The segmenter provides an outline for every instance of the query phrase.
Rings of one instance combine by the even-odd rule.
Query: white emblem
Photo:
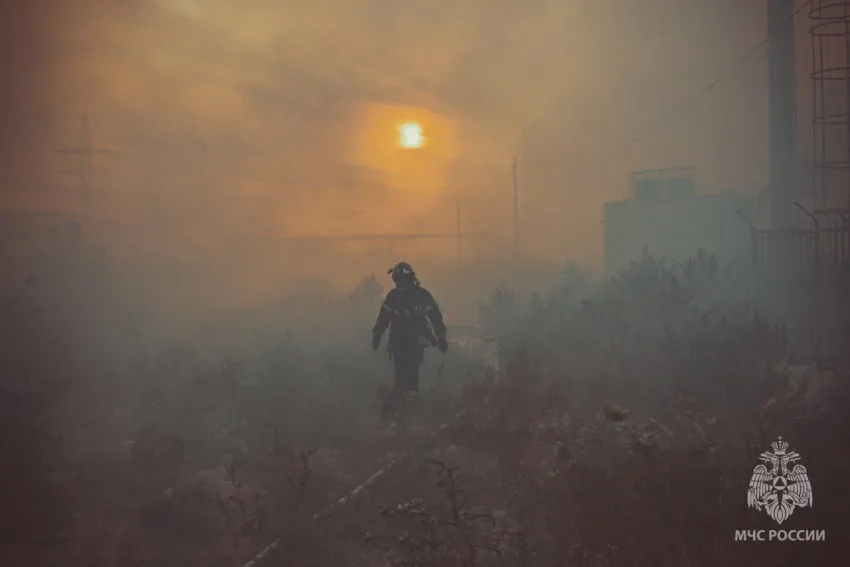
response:
[[[772,450],[761,454],[760,459],[765,463],[755,467],[749,484],[747,499],[748,507],[765,512],[779,524],[787,520],[797,507],[812,507],[812,487],[805,467],[799,464],[789,468],[790,464],[800,460],[799,454],[793,451],[788,452],[789,444],[780,437],[771,444]]]

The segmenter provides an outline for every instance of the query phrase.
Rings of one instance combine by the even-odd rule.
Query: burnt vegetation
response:
[[[850,469],[850,390],[846,365],[824,360],[801,363],[782,323],[764,320],[752,307],[746,286],[701,252],[684,265],[669,265],[649,255],[601,286],[570,265],[559,288],[527,298],[500,287],[481,308],[482,340],[498,346],[498,364],[456,344],[443,358],[429,353],[424,366],[422,394],[391,429],[380,424],[380,394],[390,372],[368,350],[368,332],[339,334],[286,325],[287,305],[270,317],[233,317],[211,331],[219,340],[162,339],[116,299],[101,299],[89,316],[88,345],[66,345],[80,313],[57,315],[43,307],[64,274],[37,272],[10,284],[4,296],[4,321],[1,443],[4,565],[241,566],[277,540],[276,547],[257,561],[262,565],[458,566],[615,566],[788,565],[847,557],[847,473]],[[766,544],[734,542],[734,531],[777,528],[765,514],[746,508],[747,483],[760,455],[779,434],[800,452],[812,479],[815,505],[795,512],[782,528],[826,531],[826,542]],[[346,297],[321,299],[323,313],[338,313],[328,327],[368,330],[381,289],[372,277]],[[108,277],[109,263],[99,262],[76,274],[77,305],[96,305],[83,296]],[[96,344],[109,335],[109,358]],[[84,246],[61,254],[90,254]]]

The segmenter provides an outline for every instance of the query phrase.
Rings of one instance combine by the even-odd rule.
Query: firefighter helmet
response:
[[[406,262],[400,262],[393,267],[387,273],[392,275],[393,281],[397,283],[401,281],[412,281],[416,286],[419,283],[414,271],[410,264]]]

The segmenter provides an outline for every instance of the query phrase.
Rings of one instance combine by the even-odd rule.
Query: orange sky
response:
[[[48,115],[39,146],[48,164],[37,173],[56,185],[61,178],[54,170],[73,166],[50,152],[75,141],[80,113],[89,114],[96,144],[119,152],[101,159],[99,205],[149,231],[150,238],[194,230],[201,242],[223,233],[260,239],[287,234],[454,230],[455,195],[464,203],[464,227],[490,230],[510,239],[510,159],[519,149],[522,130],[557,106],[550,152],[563,156],[564,169],[607,150],[719,73],[763,36],[763,8],[726,0],[710,3],[693,0],[604,1],[552,0],[288,0],[65,0],[54,3],[48,45],[52,55],[49,89],[39,89]],[[527,198],[562,208],[577,229],[570,239],[558,234],[555,254],[594,255],[601,249],[601,202],[623,191],[627,169],[701,160],[722,173],[723,183],[752,185],[762,178],[764,148],[755,146],[749,155],[723,151],[728,137],[758,141],[765,136],[762,109],[752,109],[762,98],[763,64],[743,70],[755,79],[738,83],[698,106],[703,118],[646,141],[644,157],[632,155],[606,166],[600,179],[568,188],[548,177]],[[420,121],[430,142],[423,150],[400,150],[396,127],[403,121]],[[545,226],[543,219],[526,218],[526,227]],[[66,181],[56,202],[73,193]]]

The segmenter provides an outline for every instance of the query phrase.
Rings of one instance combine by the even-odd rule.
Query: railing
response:
[[[812,215],[800,207],[808,219],[804,225],[790,229],[759,229],[750,224],[752,239],[752,258],[756,289],[755,298],[766,312],[793,324],[798,323],[830,333],[847,327],[850,322],[850,221],[847,214]]]
[[[808,226],[791,229],[754,229],[754,250],[753,261],[756,266],[770,264],[775,261],[790,262],[794,266],[801,268],[806,267],[811,268],[813,277],[817,272],[824,276],[833,273],[844,273],[850,270],[850,224],[842,218],[813,218]]]

